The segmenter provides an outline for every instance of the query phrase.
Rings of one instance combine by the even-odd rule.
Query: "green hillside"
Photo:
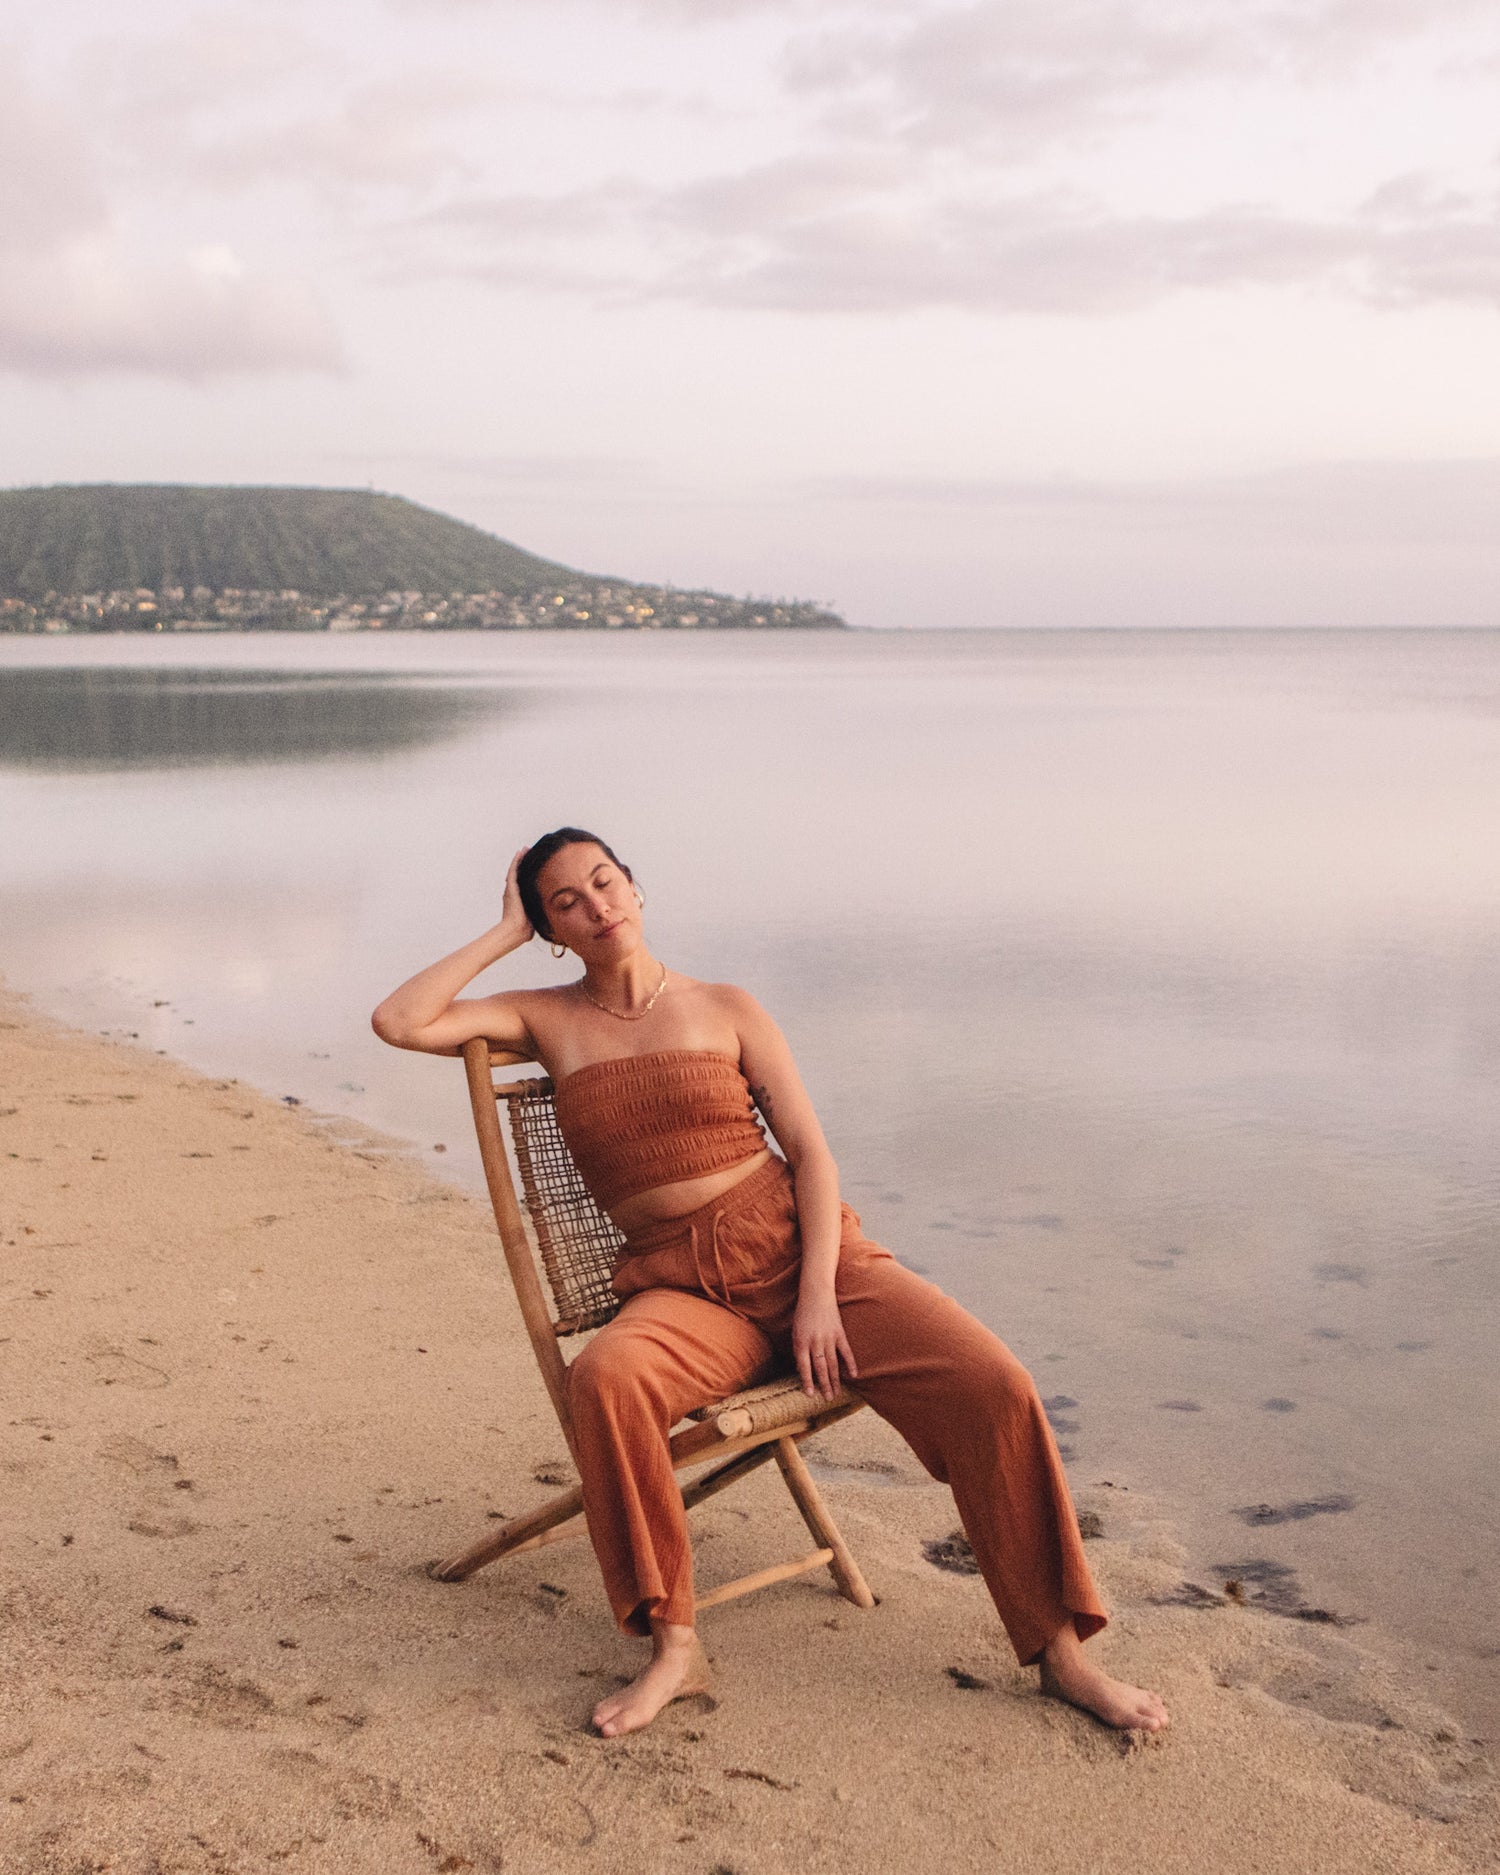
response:
[[[364,596],[396,591],[529,594],[579,576],[473,527],[396,496],[360,490],[289,488],[99,485],[0,490],[0,596],[37,603],[52,595],[74,595],[128,589],[294,590],[306,596]]]

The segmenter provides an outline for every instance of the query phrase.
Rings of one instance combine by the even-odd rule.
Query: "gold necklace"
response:
[[[666,987],[668,976],[667,966],[663,965],[661,980],[641,1009],[634,1011],[618,1011],[598,1001],[588,990],[585,980],[579,979],[578,986],[587,1000],[600,1011],[621,1020],[636,1021],[644,1018],[650,1011]]]

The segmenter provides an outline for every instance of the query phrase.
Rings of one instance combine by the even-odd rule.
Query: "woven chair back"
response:
[[[554,1307],[557,1336],[574,1335],[606,1324],[622,1305],[609,1285],[625,1243],[622,1233],[589,1194],[558,1126],[550,1078],[538,1078],[498,1090],[508,1109],[511,1141],[524,1196]]]

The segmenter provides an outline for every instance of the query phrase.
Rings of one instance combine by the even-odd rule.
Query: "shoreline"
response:
[[[1168,1734],[1133,1744],[1036,1695],[1034,1675],[1017,1670],[980,1584],[923,1558],[956,1524],[950,1498],[872,1414],[823,1436],[818,1467],[883,1606],[861,1615],[810,1577],[705,1616],[718,1702],[685,1702],[635,1738],[602,1742],[583,1729],[599,1689],[633,1669],[639,1649],[612,1629],[586,1543],[510,1559],[457,1588],[431,1582],[423,1564],[543,1495],[533,1478],[565,1450],[526,1347],[486,1206],[421,1166],[400,1143],[284,1104],[146,1049],[69,1030],[0,988],[0,1160],[7,1172],[5,1365],[22,1406],[4,1428],[16,1532],[1,1591],[11,1669],[0,1686],[1,1858],[32,1875],[86,1866],[258,1868],[269,1858],[310,1870],[630,1868],[779,1875],[826,1869],[902,1875],[920,1861],[1063,1872],[1131,1859],[1189,1872],[1467,1870],[1494,1865],[1500,1816],[1493,1760],[1348,1636],[1192,1593],[1177,1538],[1141,1494],[1085,1485],[1078,1498],[1103,1529],[1089,1549],[1115,1621],[1098,1646],[1113,1669],[1162,1688],[1175,1717]],[[693,1513],[704,1584],[760,1565],[789,1515],[762,1476]]]

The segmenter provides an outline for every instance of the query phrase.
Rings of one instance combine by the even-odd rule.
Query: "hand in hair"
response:
[[[529,942],[534,934],[532,925],[526,914],[518,881],[518,869],[529,848],[523,847],[514,854],[507,871],[502,906],[502,924],[507,923],[519,928],[519,942]]]

